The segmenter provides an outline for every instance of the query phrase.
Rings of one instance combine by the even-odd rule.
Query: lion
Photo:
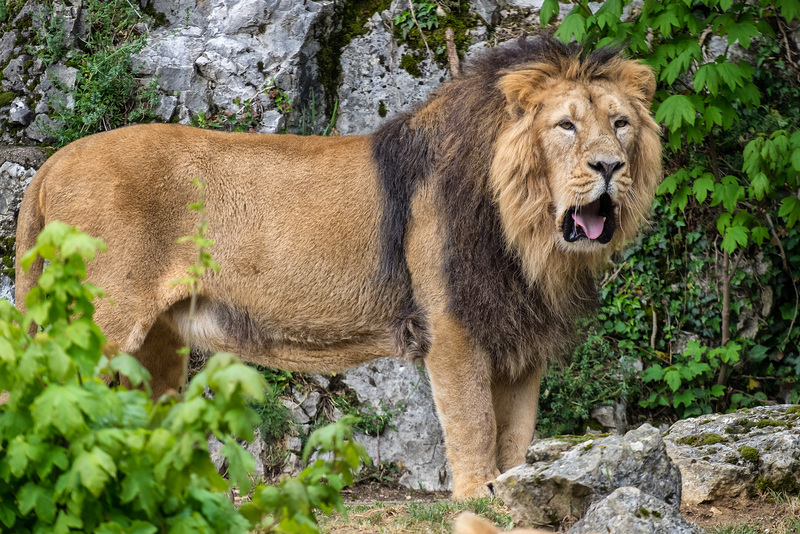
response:
[[[154,396],[181,387],[183,361],[175,352],[184,345],[236,353],[249,362],[295,371],[333,372],[388,356],[420,359],[427,368],[452,470],[454,498],[488,493],[498,474],[520,463],[534,434],[540,379],[548,361],[567,353],[577,341],[575,319],[591,313],[598,304],[592,276],[637,231],[646,215],[661,174],[660,131],[648,112],[656,84],[651,69],[607,49],[590,54],[548,38],[522,40],[482,55],[460,76],[441,86],[418,108],[394,117],[369,136],[318,137],[218,132],[177,125],[136,125],[83,138],[60,150],[37,172],[22,202],[17,233],[17,261],[46,223],[59,219],[105,241],[109,250],[87,267],[88,280],[105,289],[108,297],[97,304],[96,321],[110,341],[134,356],[151,372]],[[191,180],[204,180],[210,251],[221,269],[204,275],[191,321],[189,288],[173,284],[196,259],[197,250],[177,239],[194,233],[199,215],[186,209],[199,196]],[[16,299],[20,306],[41,271],[41,263],[17,278]]]

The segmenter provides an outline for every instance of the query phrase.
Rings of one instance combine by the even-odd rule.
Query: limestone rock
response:
[[[10,60],[5,68],[2,72],[2,80],[0,83],[3,91],[7,91],[19,93],[23,92],[25,88],[25,83],[23,80],[25,73],[25,65],[27,61],[31,60],[31,57],[27,55],[20,55]]]
[[[23,98],[18,97],[12,101],[11,108],[9,112],[9,121],[13,124],[24,126],[28,125],[33,121],[34,113],[27,104]]]
[[[569,529],[568,534],[600,534],[613,533],[636,534],[702,534],[705,530],[683,518],[678,509],[634,487],[624,487],[616,490],[603,500],[592,505],[584,517]]]
[[[0,236],[12,236],[15,234],[16,218],[22,199],[24,191],[35,173],[35,169],[26,167],[10,161],[6,161],[0,165]]]
[[[680,472],[667,456],[665,445],[658,430],[646,424],[621,436],[615,436],[579,443],[566,452],[558,452],[559,448],[563,449],[563,441],[546,456],[534,453],[527,456],[535,462],[513,468],[498,478],[495,483],[497,493],[509,507],[515,523],[525,526],[543,525],[558,522],[568,516],[581,517],[593,502],[603,498],[618,488],[634,486],[674,507],[679,506],[681,490]]]
[[[386,358],[376,360],[344,373],[344,383],[356,393],[360,402],[372,404],[378,410],[381,405],[391,412],[397,411],[393,417],[394,429],[387,428],[379,438],[359,433],[354,437],[365,446],[373,461],[377,461],[379,452],[380,461],[392,461],[402,465],[404,471],[399,482],[407,487],[431,490],[446,490],[451,488],[452,476],[445,457],[444,436],[434,406],[431,389],[425,372],[412,363],[401,359]]]
[[[339,103],[339,115],[336,127],[341,134],[365,134],[374,131],[384,120],[412,108],[417,104],[425,100],[429,93],[449,77],[449,73],[428,58],[418,63],[421,75],[416,78],[400,67],[402,57],[410,52],[404,44],[398,45],[391,31],[391,10],[375,15],[367,24],[368,32],[363,36],[355,38],[343,50],[341,55],[342,81],[338,89]]]
[[[800,410],[797,406],[779,405],[745,409],[729,414],[715,414],[679,421],[672,426],[665,437],[670,457],[680,469],[683,482],[683,502],[689,504],[697,504],[717,499],[745,497],[756,492],[759,487],[794,491],[800,488]]]
[[[273,0],[265,2],[254,2],[247,0],[230,0],[226,2],[207,2],[154,0],[151,7],[167,16],[167,24],[152,31],[146,47],[133,59],[144,78],[158,77],[161,92],[178,100],[161,102],[158,113],[161,118],[177,116],[181,123],[188,123],[201,112],[207,113],[212,106],[236,112],[235,98],[252,99],[260,94],[271,79],[294,99],[303,97],[316,84],[317,102],[323,102],[322,89],[315,80],[316,64],[314,57],[319,48],[315,35],[328,19],[333,9],[333,2],[296,2],[292,0]],[[264,115],[264,129],[276,130],[283,122],[276,123],[275,114]],[[270,100],[262,94],[258,99],[261,107],[269,107]],[[318,108],[317,115],[324,115],[323,110]]]

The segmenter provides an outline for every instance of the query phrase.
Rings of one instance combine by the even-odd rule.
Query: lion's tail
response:
[[[37,237],[44,227],[45,216],[44,211],[43,185],[45,171],[44,166],[36,174],[28,187],[22,202],[17,223],[15,263],[15,303],[18,309],[24,313],[26,310],[25,299],[28,293],[36,284],[42,272],[44,263],[39,257],[26,272],[20,266],[23,255],[35,245]]]

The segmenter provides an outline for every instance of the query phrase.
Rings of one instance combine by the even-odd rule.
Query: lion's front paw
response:
[[[495,495],[493,481],[489,482],[457,485],[454,489],[452,497],[455,500],[464,500],[473,498],[490,497]]]

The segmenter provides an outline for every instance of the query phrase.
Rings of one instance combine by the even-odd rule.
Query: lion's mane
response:
[[[514,71],[539,71],[544,75],[575,81],[614,80],[633,96],[653,92],[651,86],[642,90],[643,79],[616,50],[605,49],[589,54],[546,37],[521,40],[478,57],[460,77],[441,87],[420,107],[386,122],[373,136],[373,156],[379,168],[384,191],[382,277],[410,287],[410,278],[403,254],[404,235],[411,216],[411,200],[420,184],[431,185],[445,231],[442,265],[449,293],[450,308],[476,343],[491,357],[496,376],[514,379],[551,358],[561,356],[572,348],[577,338],[575,320],[592,312],[598,306],[593,274],[608,259],[610,252],[632,238],[646,215],[661,173],[659,135],[647,109],[649,97],[640,97],[644,125],[629,160],[634,183],[621,206],[617,232],[611,245],[599,253],[585,254],[563,251],[554,240],[554,215],[549,196],[541,147],[531,129],[520,127],[519,110],[510,109],[500,81]],[[555,95],[523,95],[519,98],[559,98]]]

